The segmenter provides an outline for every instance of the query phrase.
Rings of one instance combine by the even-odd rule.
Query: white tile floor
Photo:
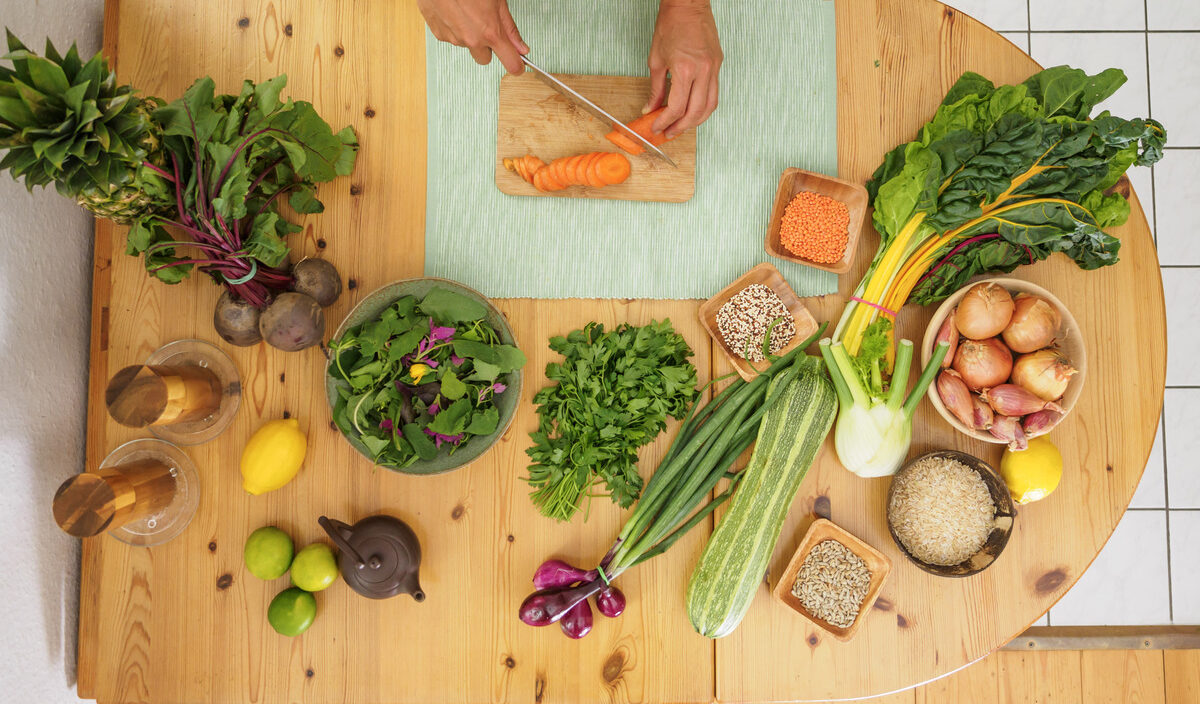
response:
[[[1113,537],[1074,588],[1051,610],[1042,625],[1200,625],[1200,461],[1200,440],[1194,419],[1200,411],[1200,309],[1200,243],[1191,207],[1200,200],[1200,35],[1200,0],[947,0],[949,4],[992,27],[1045,66],[1067,63],[1094,72],[1113,65],[1125,71],[1129,81],[1103,107],[1123,117],[1155,117],[1168,128],[1168,149],[1163,160],[1152,169],[1135,169],[1129,172],[1158,242],[1168,317],[1168,372],[1163,417],[1143,480]]]

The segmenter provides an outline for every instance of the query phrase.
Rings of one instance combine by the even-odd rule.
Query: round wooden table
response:
[[[315,350],[290,355],[267,348],[229,349],[243,374],[244,400],[236,422],[219,440],[190,450],[204,485],[199,512],[184,535],[156,549],[134,549],[104,536],[84,542],[80,617],[79,694],[106,702],[594,702],[809,701],[873,696],[921,684],[979,660],[1036,621],[1082,574],[1112,532],[1135,490],[1150,449],[1162,400],[1165,370],[1165,312],[1160,276],[1147,222],[1134,196],[1131,222],[1113,232],[1124,241],[1119,265],[1083,273],[1061,255],[1015,273],[1049,288],[1068,304],[1086,335],[1090,368],[1079,407],[1052,435],[1067,461],[1062,486],[1046,501],[1022,508],[1005,554],[985,573],[965,579],[934,578],[906,562],[888,536],[882,507],[889,480],[858,480],[839,466],[829,446],[805,480],[773,558],[768,583],[777,576],[818,511],[891,556],[894,568],[880,599],[853,641],[839,644],[772,599],[765,583],[741,627],[715,643],[693,633],[684,610],[683,587],[712,526],[700,526],[669,552],[622,577],[630,608],[619,620],[599,619],[591,636],[570,642],[556,628],[530,629],[515,618],[537,563],[554,554],[582,563],[599,558],[622,522],[619,510],[596,501],[589,520],[560,525],[537,515],[522,479],[534,411],[527,402],[501,445],[468,469],[438,477],[407,477],[372,468],[331,428],[322,390],[323,357]],[[197,76],[212,74],[221,90],[234,91],[240,80],[289,73],[291,95],[312,100],[332,125],[355,124],[364,147],[355,174],[322,190],[328,212],[308,219],[292,243],[298,254],[330,258],[348,280],[348,291],[326,315],[335,322],[369,291],[392,280],[421,274],[424,235],[425,143],[424,27],[413,3],[295,2],[276,0],[108,0],[105,45],[122,78],[150,94],[174,97]],[[964,69],[979,71],[998,83],[1021,81],[1038,66],[1003,37],[936,1],[837,1],[840,176],[863,181],[891,146],[909,140]],[[365,601],[340,584],[320,593],[317,623],[300,639],[280,638],[266,623],[266,605],[286,584],[260,582],[242,568],[241,547],[249,531],[266,524],[282,525],[301,544],[320,539],[319,514],[351,521],[379,511],[398,515],[413,525],[422,541],[424,600]],[[94,469],[108,450],[135,434],[106,420],[103,384],[121,366],[139,362],[165,341],[189,337],[218,341],[208,321],[219,290],[198,276],[175,288],[148,280],[139,261],[121,254],[123,232],[102,222],[96,234],[87,465]],[[696,302],[500,300],[530,358],[525,398],[542,385],[548,338],[595,320],[609,324],[669,317],[693,345],[702,376],[727,371],[698,323]],[[242,443],[261,422],[287,413],[300,420],[311,441],[301,477],[283,490],[252,498],[242,491],[236,469]],[[916,418],[913,453],[950,446],[998,462],[1001,447],[966,441],[923,404]],[[837,319],[844,298],[836,295],[808,300],[817,319]],[[917,340],[931,309],[906,309],[899,330]],[[843,293],[854,287],[877,242],[868,232],[857,268],[841,278]],[[664,447],[662,440],[644,454],[649,469]]]

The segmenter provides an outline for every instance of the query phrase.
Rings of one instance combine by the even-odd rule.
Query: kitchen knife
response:
[[[557,78],[543,70],[525,56],[521,56],[523,63],[542,81],[593,116],[640,145],[652,154],[661,158],[674,167],[678,168],[676,163],[661,150],[615,117],[588,99],[577,92]]]

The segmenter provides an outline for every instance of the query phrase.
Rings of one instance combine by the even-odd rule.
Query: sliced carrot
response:
[[[615,153],[608,153],[597,161],[596,170],[599,177],[606,185],[614,185],[622,183],[628,178],[631,172],[631,166],[628,158],[621,154]]]
[[[545,170],[541,169],[534,173],[531,182],[538,191],[547,192],[550,190],[545,183]]]
[[[614,130],[606,135],[607,139],[621,149],[630,154],[634,155],[638,155],[646,151],[642,146],[627,136],[622,132]]]
[[[558,177],[553,162],[539,170],[544,174],[543,181],[549,191],[555,191],[564,189],[568,186]]]
[[[669,140],[663,132],[652,133],[653,123],[666,108],[663,107],[641,116],[627,124],[630,129],[644,138],[653,145],[659,146]],[[634,155],[640,154],[645,150],[642,146],[621,132],[614,130],[606,135],[607,139],[623,150]]]
[[[588,156],[587,154],[582,154],[571,157],[568,161],[568,176],[571,180],[572,185],[587,185],[582,169],[582,167]]]
[[[589,155],[584,167],[586,185],[593,187],[602,187],[606,185],[600,177],[596,168],[599,161],[608,152],[595,152]]]
[[[553,173],[554,178],[566,187],[572,185],[568,170],[568,164],[570,157],[561,157],[555,160],[556,167]]]

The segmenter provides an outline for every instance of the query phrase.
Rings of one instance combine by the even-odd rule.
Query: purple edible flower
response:
[[[436,448],[440,448],[445,443],[456,445],[462,441],[464,437],[464,434],[459,434],[451,436],[438,433],[427,428],[425,428],[423,432],[434,439]]]
[[[390,431],[394,431],[394,424],[392,420],[384,418],[380,423],[379,427],[384,430]]]
[[[452,339],[456,330],[454,327],[437,326],[430,317],[430,333],[427,339],[434,343]]]
[[[466,362],[465,358],[460,357],[455,354],[451,353],[450,360],[453,366],[460,366]]]
[[[428,411],[431,416],[435,416],[441,411],[440,406],[438,402],[434,402],[430,407],[429,405]]]
[[[478,397],[478,402],[482,403],[488,393],[493,393],[497,394],[502,393],[508,388],[505,384],[498,382],[494,382],[489,386],[485,387],[480,390]]]

